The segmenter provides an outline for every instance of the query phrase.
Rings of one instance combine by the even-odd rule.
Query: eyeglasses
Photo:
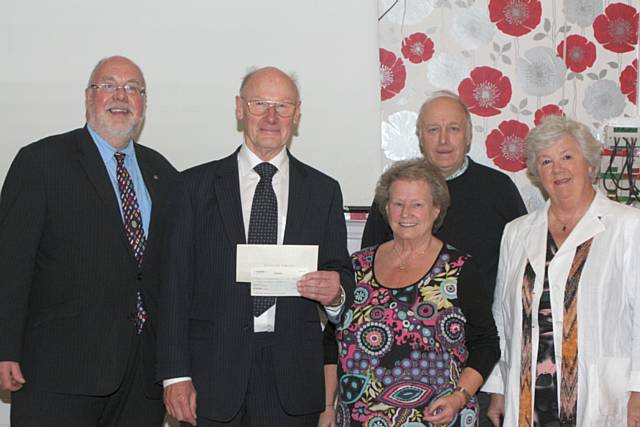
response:
[[[89,85],[90,88],[98,90],[107,93],[114,93],[121,89],[128,95],[138,95],[142,96],[146,95],[146,89],[135,84],[127,83],[119,87],[118,84],[106,82],[108,83],[94,84]]]
[[[290,117],[294,114],[297,107],[297,103],[284,101],[272,101],[255,99],[257,100],[245,100],[250,113],[257,116],[261,116],[267,114],[269,110],[273,107],[278,116],[282,118],[286,118]]]

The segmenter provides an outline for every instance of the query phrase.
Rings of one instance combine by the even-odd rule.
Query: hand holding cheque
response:
[[[237,282],[251,283],[251,296],[300,296],[317,301],[324,305],[331,305],[339,301],[340,293],[339,276],[337,272],[329,271],[317,271],[318,246],[314,245],[237,245],[237,259],[236,278]]]

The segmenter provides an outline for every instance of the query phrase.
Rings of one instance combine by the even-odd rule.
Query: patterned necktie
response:
[[[128,241],[138,265],[141,266],[146,244],[146,240],[142,221],[142,217],[131,177],[124,164],[126,154],[117,151],[114,155],[117,162],[116,172],[119,192],[123,214],[123,223]],[[136,311],[134,318],[137,334],[141,333],[145,322],[147,318],[147,314],[144,307],[141,290],[138,290],[136,297]]]
[[[248,244],[277,244],[277,222],[278,212],[276,196],[272,186],[272,179],[275,173],[278,171],[276,167],[266,161],[255,166],[254,169],[260,176],[260,180],[256,188],[253,198],[249,224],[248,239]],[[253,313],[255,317],[259,316],[275,303],[275,297],[253,297]]]

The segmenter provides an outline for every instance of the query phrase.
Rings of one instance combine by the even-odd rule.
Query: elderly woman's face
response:
[[[552,201],[565,200],[578,197],[585,194],[585,190],[593,188],[591,176],[592,168],[587,161],[575,139],[568,135],[561,138],[551,146],[539,152],[537,156],[537,168],[541,183]]]
[[[433,201],[430,186],[426,181],[422,180],[413,181],[403,180],[397,180],[390,185],[390,197],[386,207],[387,217],[395,238],[410,240],[421,238],[431,234],[434,222],[439,214],[440,209],[433,206]]]

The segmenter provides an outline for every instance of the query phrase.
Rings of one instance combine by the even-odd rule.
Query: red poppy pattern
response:
[[[392,98],[400,92],[405,87],[406,75],[406,70],[402,58],[397,57],[394,53],[380,47],[379,52],[379,67],[380,75],[381,97],[382,101]]]
[[[635,8],[623,3],[613,3],[606,7],[604,14],[597,16],[593,23],[594,35],[596,39],[604,48],[617,53],[629,52],[635,49],[637,42],[638,20],[638,13]]]
[[[511,99],[512,91],[510,80],[498,70],[487,66],[482,66],[471,70],[470,77],[463,79],[458,88],[459,94],[462,100],[468,106],[470,112],[479,116],[488,117],[496,115],[500,113],[500,109],[505,107]]]
[[[554,104],[548,104],[539,109],[535,112],[534,119],[534,123],[536,127],[541,124],[542,120],[546,117],[550,115],[556,115],[560,116],[565,117],[565,114],[562,109],[558,106]]]
[[[537,0],[491,0],[489,4],[490,20],[495,23],[498,29],[506,34],[514,36],[521,36],[530,32],[540,23],[542,11],[541,1]]]
[[[524,142],[529,132],[529,127],[525,124],[516,120],[501,121],[498,129],[494,129],[488,136],[485,143],[487,156],[493,161],[495,165],[504,170],[511,172],[516,172],[526,168],[524,148]]]
[[[626,95],[630,102],[636,105],[637,99],[637,89],[638,67],[638,60],[634,59],[631,65],[627,66],[621,73],[619,79],[621,92]]]
[[[636,53],[640,42],[640,2],[619,0],[600,2],[593,0],[569,0],[547,4],[542,0],[489,0],[475,3],[472,7],[463,7],[461,2],[450,1],[452,8],[438,6],[420,11],[420,16],[409,25],[399,20],[382,19],[378,22],[381,45],[387,48],[380,50],[380,72],[383,122],[396,113],[416,113],[426,98],[435,91],[444,89],[457,93],[473,115],[473,147],[480,141],[481,151],[471,150],[475,159],[505,171],[518,173],[513,175],[524,194],[538,194],[523,175],[525,167],[523,143],[529,129],[539,125],[549,115],[568,116],[585,124],[595,132],[619,117],[638,117],[638,78],[640,70]],[[394,12],[408,16],[418,15],[412,2],[397,2]],[[403,135],[413,135],[413,124],[405,124]],[[391,7],[393,0],[385,0]],[[398,145],[406,139],[398,138]]]
[[[596,49],[594,43],[579,35],[570,35],[566,40],[566,54],[565,65],[572,71],[578,73],[582,72],[593,65],[596,59]],[[564,58],[565,52],[565,42],[564,40],[557,46],[557,53],[560,58]]]
[[[425,33],[414,33],[404,39],[402,43],[401,51],[404,57],[413,63],[418,64],[427,61],[433,56],[434,50],[434,43]]]

